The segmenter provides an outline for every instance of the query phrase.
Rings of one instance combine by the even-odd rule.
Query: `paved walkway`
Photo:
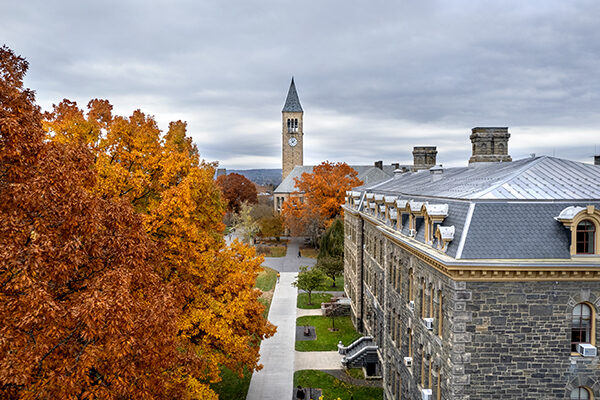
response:
[[[316,259],[298,257],[299,247],[304,241],[300,238],[291,238],[287,247],[287,253],[285,257],[266,257],[263,265],[281,272],[280,281],[276,286],[273,296],[268,318],[278,328],[275,335],[261,343],[260,354],[260,363],[264,366],[262,370],[255,372],[252,376],[248,393],[246,400],[278,400],[291,398],[293,394],[293,372],[300,369],[320,369],[335,370],[341,368],[340,355],[335,352],[295,352],[296,319],[297,315],[321,315],[321,310],[300,310],[296,309],[297,288],[293,287],[292,283],[296,278],[300,266],[307,265],[311,266],[316,263]]]
[[[303,352],[295,351],[294,371],[309,369],[318,370],[342,370],[341,359],[341,355],[336,351],[317,351]]]
[[[298,257],[300,245],[304,242],[302,238],[290,238],[287,247],[287,252],[285,257],[265,257],[263,265],[281,272],[298,272],[300,266],[312,266],[316,263],[316,259],[304,257]]]
[[[248,393],[246,400],[278,400],[291,398],[293,388],[296,306],[297,289],[291,285],[296,277],[296,272],[281,272],[280,281],[276,286],[268,318],[277,328],[276,335],[262,342],[260,350],[260,362],[265,366],[262,370],[255,372],[252,376]]]
[[[321,316],[322,314],[322,312],[320,308],[318,309],[300,309],[298,308],[296,312],[296,316],[298,317],[307,316]]]

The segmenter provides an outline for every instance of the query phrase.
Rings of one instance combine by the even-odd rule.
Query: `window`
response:
[[[443,326],[443,321],[442,302],[443,298],[442,296],[442,292],[440,289],[438,292],[438,336],[442,338]]]
[[[570,400],[588,400],[592,399],[591,392],[588,388],[584,387],[579,387],[575,389],[571,392]]]
[[[577,352],[577,345],[581,343],[592,343],[592,336],[592,309],[587,303],[580,303],[575,306],[572,313],[572,327],[571,352]]]
[[[441,400],[441,382],[442,378],[441,373],[441,367],[438,367],[437,370],[437,379],[436,396],[437,400]]]
[[[409,289],[408,287],[409,295],[409,301],[414,301],[414,274],[413,269],[410,269],[409,272]]]
[[[577,225],[576,238],[576,254],[594,254],[595,250],[595,231],[596,231],[594,223],[588,220],[583,220]]]

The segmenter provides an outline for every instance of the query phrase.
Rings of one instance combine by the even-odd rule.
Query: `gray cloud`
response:
[[[185,119],[204,157],[231,168],[280,167],[280,114],[291,74],[295,75],[306,123],[305,162],[314,163],[327,159],[361,163],[377,160],[410,162],[412,145],[439,145],[439,159],[450,165],[464,164],[469,154],[468,133],[472,126],[498,125],[512,127],[511,152],[515,158],[534,152],[586,160],[592,151],[581,143],[600,143],[600,32],[597,28],[600,3],[592,0],[571,1],[424,1],[418,2],[356,1],[340,2],[236,1],[202,1],[153,2],[141,1],[88,2],[74,1],[44,1],[10,2],[4,5],[0,36],[8,45],[32,63],[26,83],[37,91],[40,104],[46,109],[66,96],[84,105],[92,98],[109,98],[118,113],[129,115],[137,107],[155,116],[165,130],[170,119]]]

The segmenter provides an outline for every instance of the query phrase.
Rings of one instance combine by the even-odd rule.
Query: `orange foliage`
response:
[[[258,341],[273,334],[276,329],[262,317],[263,306],[258,302],[259,291],[253,288],[262,260],[252,249],[238,243],[228,247],[224,244],[222,218],[225,209],[219,189],[213,181],[214,166],[200,161],[198,151],[186,133],[186,123],[173,121],[163,136],[154,119],[137,110],[130,117],[112,116],[112,107],[106,100],[91,100],[86,114],[75,103],[64,99],[42,123],[32,92],[22,89],[22,78],[28,64],[5,49],[1,50],[0,169],[2,228],[0,258],[0,297],[3,318],[0,333],[0,394],[28,397],[69,398],[217,398],[209,383],[218,381],[221,364],[241,373],[245,365],[251,372],[258,368]]]
[[[228,201],[228,210],[238,214],[242,203],[246,202],[250,204],[256,204],[258,201],[256,188],[253,182],[252,182],[244,176],[236,173],[231,173],[227,175],[222,175],[218,177],[216,183],[221,188],[223,195]]]
[[[296,190],[283,205],[282,214],[288,227],[293,234],[299,234],[308,231],[309,232],[329,226],[336,216],[343,215],[341,207],[345,199],[345,192],[353,187],[361,185],[362,181],[357,178],[357,172],[345,163],[333,163],[327,161],[315,166],[312,173],[303,173],[300,178],[295,178]],[[301,193],[303,197],[302,202],[300,198]]]
[[[93,157],[89,150],[79,145],[44,141],[40,110],[34,103],[34,94],[21,86],[28,64],[5,47],[0,49],[0,209],[0,330],[0,397],[29,399],[110,398],[184,398],[189,389],[171,372],[183,364],[188,374],[202,367],[199,358],[178,349],[181,345],[178,337],[179,309],[174,285],[164,281],[154,272],[152,260],[158,256],[156,246],[144,231],[142,221],[129,204],[118,199],[103,199],[93,193],[97,176],[91,168]]]

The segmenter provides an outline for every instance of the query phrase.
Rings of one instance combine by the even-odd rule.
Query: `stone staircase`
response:
[[[358,368],[365,367],[370,364],[371,365],[378,363],[377,351],[378,347],[375,343],[372,336],[363,336],[346,347],[341,344],[343,343],[338,343],[338,353],[344,356],[341,361],[346,368]]]

